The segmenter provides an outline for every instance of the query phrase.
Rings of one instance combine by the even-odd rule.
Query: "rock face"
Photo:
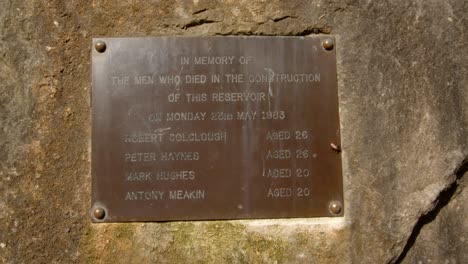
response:
[[[182,263],[468,263],[468,236],[466,173],[468,165],[468,31],[467,4],[463,1],[370,1],[190,1],[7,1],[0,2],[0,257],[1,263],[131,263],[135,262]],[[243,35],[306,35],[310,34],[334,34],[337,40],[338,78],[342,132],[345,217],[340,219],[297,219],[113,224],[91,224],[89,216],[91,182],[90,167],[90,62],[91,38],[96,36]]]
[[[465,204],[468,198],[467,192],[462,191],[467,185],[466,174],[463,179],[446,190],[454,195],[445,197],[440,201],[444,206],[430,214],[425,215],[422,219],[420,225],[415,229],[414,234],[410,239],[411,250],[404,251],[401,258],[404,263],[465,263],[468,257],[462,252],[468,252],[468,244],[466,231],[468,227],[468,223],[466,219],[468,215],[468,206]]]

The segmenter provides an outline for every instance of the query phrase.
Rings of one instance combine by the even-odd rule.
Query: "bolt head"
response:
[[[95,48],[97,52],[102,53],[106,50],[106,43],[103,41],[100,40],[95,43]]]
[[[104,219],[104,218],[106,215],[106,213],[104,209],[100,207],[98,207],[93,210],[93,215],[96,219],[100,220]]]
[[[341,213],[342,211],[342,206],[341,202],[337,201],[334,201],[330,203],[329,208],[330,212],[333,214],[337,215]]]
[[[322,44],[324,48],[324,49],[329,51],[333,49],[334,47],[334,40],[331,38],[327,38],[323,40]]]

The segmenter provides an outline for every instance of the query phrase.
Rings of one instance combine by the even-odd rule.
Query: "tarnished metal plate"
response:
[[[91,217],[94,222],[148,221],[217,219],[316,217],[343,216],[343,198],[340,147],[340,135],[334,38],[329,36],[307,37],[174,37],[152,38],[93,38],[92,59],[92,196]]]

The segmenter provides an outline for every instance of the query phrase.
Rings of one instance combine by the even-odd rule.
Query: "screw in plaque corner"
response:
[[[101,53],[105,52],[105,51],[107,47],[105,42],[100,40],[95,43],[95,48],[97,52]]]
[[[106,215],[106,210],[104,208],[100,207],[95,207],[92,212],[92,216],[96,219],[95,220],[101,221],[105,219]]]
[[[327,38],[323,40],[322,45],[325,50],[329,51],[333,50],[334,46],[334,40],[331,38]]]
[[[339,215],[342,211],[343,207],[341,202],[339,201],[332,201],[329,205],[329,209],[332,214],[335,215]]]

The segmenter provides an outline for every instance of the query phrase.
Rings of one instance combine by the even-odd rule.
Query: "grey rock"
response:
[[[411,263],[421,261],[467,263],[466,243],[459,234],[467,233],[466,214],[466,180],[459,175],[468,154],[468,35],[467,6],[464,1],[372,1],[368,0],[356,1],[189,1],[74,1],[6,1],[0,4],[0,242],[8,245],[1,249],[0,263],[47,263],[60,257],[60,262],[106,263],[145,262],[172,263]],[[117,224],[90,224],[89,214],[91,182],[90,171],[90,45],[92,36],[233,35],[306,35],[310,34],[334,34],[337,38],[338,77],[341,115],[345,204],[345,217],[341,219],[256,220]],[[452,188],[454,183],[459,183],[453,195],[444,203],[446,189]],[[437,215],[432,221],[425,223],[425,215]],[[72,225],[70,232],[62,232]]]

